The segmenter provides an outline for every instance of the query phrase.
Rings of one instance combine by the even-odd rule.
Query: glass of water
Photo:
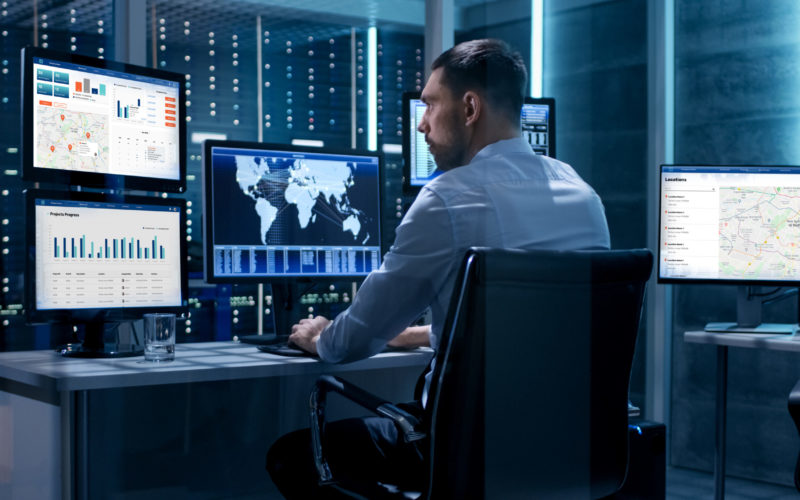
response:
[[[151,313],[143,315],[144,329],[144,342],[145,346],[144,357],[145,361],[151,361],[158,362],[174,360],[174,354],[176,334],[176,318],[175,314],[169,313]]]

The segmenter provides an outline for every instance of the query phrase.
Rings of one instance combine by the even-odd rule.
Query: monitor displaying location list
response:
[[[188,304],[188,285],[186,267],[187,248],[185,239],[186,213],[184,200],[86,193],[33,190],[26,192],[27,263],[26,278],[26,311],[30,322],[50,321],[87,325],[85,344],[91,344],[90,350],[103,352],[102,327],[104,322],[140,319],[144,312],[184,312]]]
[[[261,282],[287,279],[363,277],[381,265],[380,211],[382,158],[375,152],[331,150],[280,145],[213,140],[204,142],[203,154],[205,277],[208,282]]]
[[[658,280],[662,283],[728,283],[737,285],[736,322],[717,322],[706,324],[706,331],[781,334],[791,334],[797,332],[797,324],[762,323],[762,305],[780,292],[780,288],[767,292],[761,291],[761,285],[797,287],[800,283],[800,166],[721,166],[663,165],[660,174],[660,187]]]
[[[795,286],[800,282],[800,167],[784,166],[680,166],[663,165],[661,169],[661,204],[659,223],[659,280],[663,282],[735,282],[745,284],[767,284]]]
[[[426,110],[426,104],[420,100],[420,92],[408,92],[403,94],[403,135],[404,177],[403,188],[406,193],[415,193],[428,182],[440,174],[423,135],[417,129]],[[528,98],[524,102],[521,112],[521,122],[522,136],[528,142],[535,153],[555,158],[555,100],[551,98]]]
[[[90,186],[180,192],[185,191],[185,108],[184,75],[100,59],[30,47],[23,48],[22,108],[23,176],[26,180]]]

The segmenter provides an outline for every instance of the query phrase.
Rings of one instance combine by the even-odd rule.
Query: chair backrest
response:
[[[616,492],[625,479],[628,455],[627,404],[630,372],[641,313],[645,285],[652,270],[652,253],[648,250],[598,251],[538,251],[473,248],[467,252],[456,285],[438,352],[427,406],[431,440],[431,474],[428,498],[599,498]]]

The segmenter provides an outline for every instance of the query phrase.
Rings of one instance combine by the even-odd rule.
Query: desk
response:
[[[166,363],[145,363],[142,358],[98,359],[88,360],[63,358],[50,351],[0,352],[0,394],[8,404],[4,407],[0,403],[0,436],[13,441],[15,430],[27,424],[21,421],[20,410],[12,407],[36,404],[44,408],[44,417],[24,416],[24,420],[38,418],[49,422],[42,426],[41,433],[59,442],[48,444],[55,463],[50,466],[56,477],[51,498],[88,498],[90,486],[90,451],[88,443],[90,413],[89,394],[102,394],[103,390],[157,386],[201,384],[244,379],[282,379],[303,376],[315,378],[318,374],[368,371],[371,378],[377,371],[391,369],[392,373],[410,367],[410,372],[419,374],[430,359],[432,351],[425,349],[409,352],[383,353],[362,361],[343,365],[331,365],[308,358],[289,358],[262,353],[253,346],[229,342],[177,344],[175,361]],[[0,487],[4,475],[20,474],[13,457],[4,457],[13,464],[4,464],[0,455]],[[48,471],[38,469],[35,473],[44,481]],[[307,391],[295,395],[300,400],[306,400]],[[14,452],[25,444],[13,442]],[[125,409],[108,408],[108,411],[122,413]],[[258,468],[263,472],[263,458]],[[199,403],[209,404],[207,398]],[[10,469],[4,473],[3,464]]]
[[[715,499],[720,500],[724,498],[725,490],[725,453],[727,390],[727,379],[728,347],[739,347],[771,350],[800,352],[800,335],[779,335],[736,333],[724,333],[700,331],[690,331],[683,334],[686,342],[717,345],[716,400],[716,425],[714,470],[715,490]]]

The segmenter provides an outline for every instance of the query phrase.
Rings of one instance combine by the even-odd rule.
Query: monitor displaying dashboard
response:
[[[421,92],[408,92],[403,94],[403,135],[404,175],[403,190],[408,193],[415,193],[428,182],[440,174],[422,133],[417,130],[427,107],[420,98]],[[521,129],[523,138],[528,142],[535,153],[555,158],[556,153],[555,134],[555,100],[551,98],[534,98],[526,97],[521,112]]]
[[[663,283],[714,283],[727,282],[744,285],[772,284],[779,286],[798,286],[800,282],[800,166],[728,166],[662,165],[660,175],[659,247],[658,280]]]
[[[22,50],[22,100],[23,176],[24,180],[86,186],[178,192],[184,192],[186,183],[185,75],[101,59],[31,47]]]
[[[275,281],[320,278],[363,278],[381,265],[381,230],[382,156],[375,152],[327,149],[246,142],[208,140],[203,147],[204,274],[206,281],[213,283]]]
[[[31,322],[47,320],[85,322],[102,322],[108,320],[139,319],[144,312],[183,312],[188,304],[188,283],[185,263],[187,259],[185,200],[169,198],[152,198],[104,194],[31,190],[26,192],[27,244],[26,309]]]

